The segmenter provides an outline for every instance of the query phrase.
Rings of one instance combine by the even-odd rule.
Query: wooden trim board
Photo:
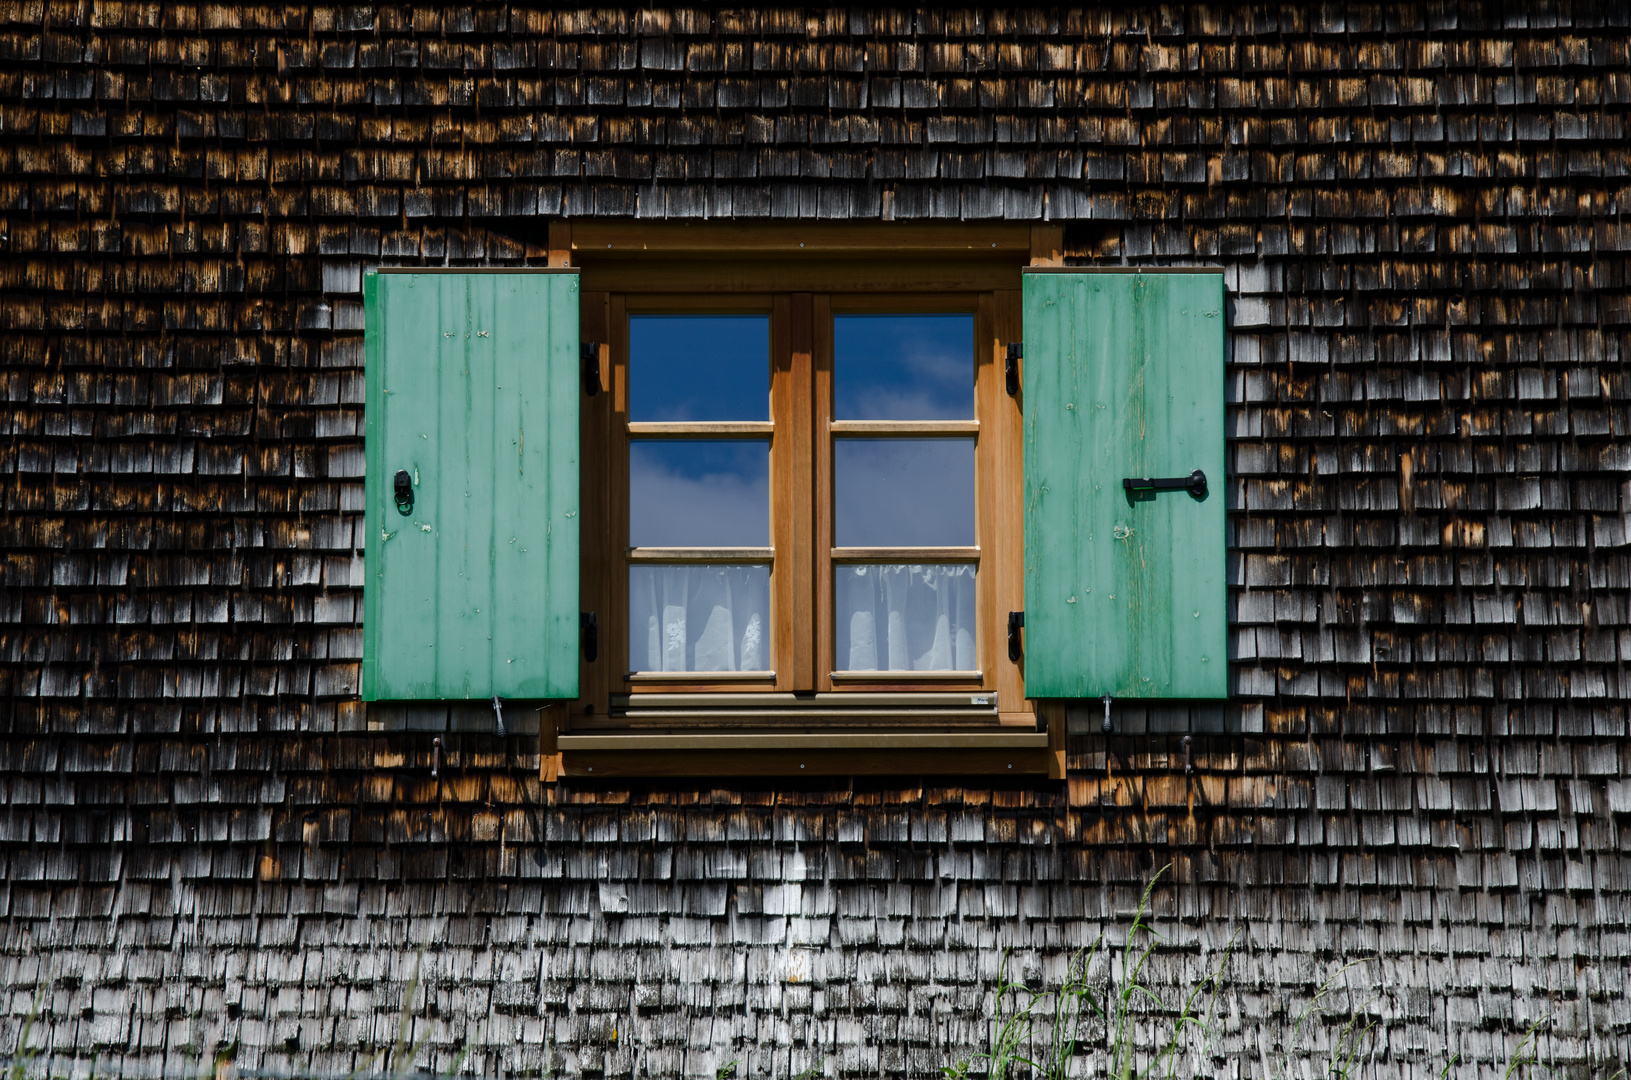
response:
[[[1010,748],[883,750],[722,750],[562,751],[560,773],[562,778],[595,779],[686,777],[903,776],[937,775],[1022,776],[1046,777],[1050,772],[1046,748]]]
[[[1036,749],[1048,746],[1047,732],[937,732],[895,731],[863,732],[848,731],[813,733],[737,733],[587,734],[557,737],[561,751],[659,750],[878,749],[907,750],[934,749]]]
[[[1008,258],[1031,255],[1035,249],[1033,225],[988,222],[984,224],[799,222],[795,223],[677,222],[584,220],[552,222],[550,249],[554,252],[558,237],[569,243],[575,261],[613,254],[761,257],[772,254],[812,257],[874,253],[899,257],[957,253]]]

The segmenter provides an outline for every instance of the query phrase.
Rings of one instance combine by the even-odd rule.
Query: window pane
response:
[[[836,570],[836,666],[840,671],[970,671],[979,669],[975,649],[976,568],[971,565],[889,565],[840,565]]]
[[[630,321],[629,364],[629,419],[633,421],[761,421],[769,419],[769,320],[767,316],[708,316],[631,316]]]
[[[974,417],[974,320],[972,314],[939,315],[838,316],[834,318],[834,418],[842,420],[902,420],[969,419]]]
[[[900,439],[842,439],[834,439],[835,543],[839,547],[970,546],[975,544],[974,511],[975,442],[970,438]]]
[[[630,568],[630,669],[643,672],[714,672],[770,670],[769,637],[769,566],[763,565],[656,566],[637,565]]]
[[[630,443],[630,544],[636,546],[699,547],[763,547],[769,544],[769,440],[711,440],[641,439]]]

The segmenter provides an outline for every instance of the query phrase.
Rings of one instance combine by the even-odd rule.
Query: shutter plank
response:
[[[1034,698],[1219,698],[1228,696],[1223,413],[1223,287],[1221,273],[1025,273],[1023,281],[1025,326],[1026,694]],[[1181,490],[1129,497],[1120,484],[1124,477],[1184,477],[1198,467],[1208,475],[1209,494],[1199,502]]]
[[[365,586],[364,697],[370,699],[575,698],[578,684],[578,300],[575,274],[380,274],[373,282],[369,308],[368,493],[368,572]],[[393,477],[403,467],[416,478],[414,511],[404,518],[394,506]]]

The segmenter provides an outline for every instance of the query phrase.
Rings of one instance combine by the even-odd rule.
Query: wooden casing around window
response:
[[[557,723],[545,776],[931,774],[1063,774],[1063,716],[1041,725],[1037,708],[1024,698],[1023,664],[1009,661],[1005,630],[1008,612],[1023,609],[1022,401],[1005,393],[1005,343],[1020,340],[1019,275],[1024,264],[1056,258],[1058,230],[1025,226],[801,226],[556,224],[551,229],[551,262],[568,259],[582,269],[584,340],[599,343],[603,392],[583,400],[583,607],[598,614],[599,657],[582,665],[582,698],[550,713]],[[632,313],[769,312],[771,325],[772,411],[771,515],[774,682],[627,677],[628,316]],[[970,312],[975,320],[976,510],[979,681],[834,678],[831,417],[834,312]],[[614,704],[650,694],[787,695],[804,704],[953,691],[997,698],[989,720],[971,728],[902,717],[913,710],[879,709],[876,728],[853,720],[834,726],[801,718],[747,729],[706,713],[664,728],[637,727],[613,715]]]

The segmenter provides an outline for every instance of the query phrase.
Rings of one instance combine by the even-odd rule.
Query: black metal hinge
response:
[[[596,612],[580,612],[580,626],[582,641],[582,650],[585,661],[592,663],[598,659],[598,626]]]
[[[1021,342],[1011,342],[1006,344],[1005,367],[1006,393],[1010,396],[1018,396],[1020,389],[1020,362],[1023,358],[1023,346]]]
[[[592,397],[598,394],[602,388],[599,355],[599,342],[582,342],[580,346],[580,355],[583,367],[583,382],[586,395]]]
[[[1007,633],[1008,660],[1018,663],[1022,657],[1022,638],[1021,631],[1024,627],[1025,617],[1023,611],[1013,611],[1008,613]]]

